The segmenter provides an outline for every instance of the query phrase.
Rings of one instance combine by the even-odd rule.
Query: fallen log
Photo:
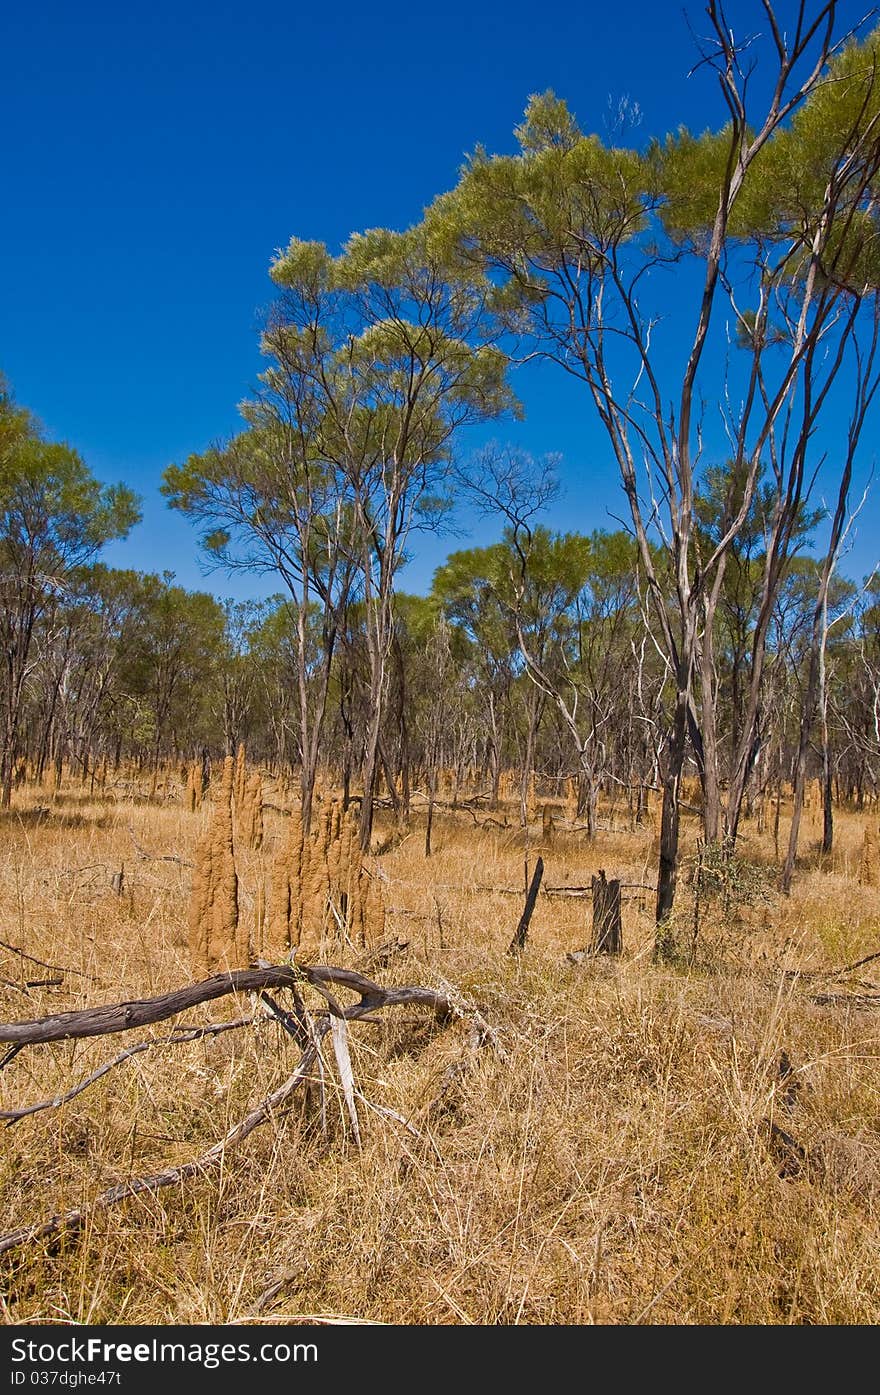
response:
[[[325,999],[332,1015],[352,1019],[375,1009],[406,1003],[419,1003],[431,1008],[442,1017],[452,1015],[452,1008],[447,998],[431,989],[419,987],[384,988],[356,971],[331,966],[294,964],[231,971],[153,998],[118,1003],[52,1015],[43,1018],[0,1025],[0,1040],[22,1046],[116,1033],[152,1024],[231,993],[258,992],[272,988],[294,987],[309,982]],[[329,983],[358,993],[360,1002],[343,1009],[328,988]]]
[[[269,987],[290,987],[296,1004],[298,987],[307,982],[325,998],[329,1010],[321,1019],[312,1021],[310,1035],[294,1071],[274,1090],[268,1094],[216,1143],[191,1161],[146,1176],[131,1178],[103,1191],[88,1204],[51,1215],[48,1219],[0,1235],[0,1255],[34,1242],[79,1232],[91,1217],[125,1199],[149,1193],[198,1177],[225,1161],[227,1154],[261,1125],[276,1117],[287,1107],[298,1087],[309,1080],[312,1067],[320,1064],[320,1042],[331,1029],[333,1019],[377,1021],[369,1015],[381,1007],[414,1003],[431,1008],[441,1019],[464,1018],[471,1022],[470,1044],[495,1043],[495,1035],[477,1012],[457,999],[458,995],[415,986],[384,988],[356,971],[330,966],[286,965],[229,972],[155,998],[56,1015],[38,1021],[0,1025],[0,1040],[14,1041],[13,1052],[28,1044],[112,1033],[158,1021],[198,1004],[238,991],[265,993]],[[67,1095],[71,1098],[126,1057],[148,1047],[145,1042],[109,1062]],[[327,988],[328,982],[359,994],[359,1002],[340,1008]],[[290,1035],[300,1037],[296,1023],[273,1003],[273,1016],[281,1017]],[[225,1030],[243,1023],[212,1026],[204,1030]],[[407,1126],[406,1121],[388,1110],[382,1111]],[[60,1101],[42,1102],[36,1109],[51,1107]]]

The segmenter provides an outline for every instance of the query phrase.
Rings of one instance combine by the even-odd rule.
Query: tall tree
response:
[[[91,560],[109,540],[124,537],[141,518],[137,497],[125,485],[102,485],[92,475],[78,453],[66,444],[48,442],[30,414],[18,408],[0,383],[0,649],[3,661],[2,753],[0,757],[0,799],[4,808],[10,805],[14,767],[18,749],[24,689],[32,661],[35,626],[52,598],[64,593],[75,571]]]
[[[320,454],[335,466],[340,491],[352,504],[370,671],[370,714],[364,753],[360,838],[362,847],[369,847],[379,756],[379,744],[394,632],[393,587],[413,529],[435,521],[444,504],[444,475],[456,435],[463,426],[491,418],[513,405],[505,381],[505,357],[484,338],[486,284],[479,276],[448,271],[421,232],[394,233],[378,229],[352,237],[340,257],[331,258],[323,246],[293,241],[273,267],[273,277],[283,293],[265,342],[283,369],[308,376],[321,402]]]
[[[680,783],[689,735],[701,770],[705,753],[693,694],[703,625],[708,624],[723,581],[725,559],[748,516],[763,467],[774,483],[774,503],[760,609],[756,667],[730,782],[727,824],[732,839],[755,754],[764,642],[790,542],[817,460],[813,443],[834,383],[858,362],[862,300],[876,282],[873,185],[880,156],[876,35],[860,47],[835,38],[836,4],[798,5],[792,28],[784,30],[769,2],[763,6],[764,36],[739,44],[720,5],[709,0],[709,34],[700,61],[716,75],[728,120],[722,130],[696,138],[684,131],[643,151],[611,147],[581,131],[565,105],[548,93],[529,102],[516,156],[474,155],[458,186],[430,209],[426,226],[451,262],[475,263],[494,279],[496,309],[525,352],[547,357],[585,385],[617,461],[676,696],[663,773],[663,804],[656,912],[658,925],[671,913],[677,877]],[[704,456],[709,402],[721,416],[732,464],[726,528],[706,556],[699,550],[694,503]],[[740,327],[741,356],[719,375],[717,352],[724,348],[723,316]],[[684,354],[662,331],[683,310],[691,321]],[[659,532],[668,551],[669,565],[659,574],[650,544]],[[760,87],[750,79],[756,53],[766,59],[770,78]],[[676,277],[676,301],[668,307],[658,286],[670,270]]]
[[[483,339],[486,285],[476,275],[447,274],[421,234],[376,231],[354,236],[336,258],[321,244],[293,240],[271,267],[280,294],[263,335],[263,349],[272,362],[263,377],[264,395],[245,410],[252,428],[228,447],[167,471],[165,489],[173,505],[209,526],[203,541],[227,565],[272,566],[281,574],[295,602],[300,632],[300,691],[304,810],[307,817],[333,655],[344,609],[356,593],[364,606],[370,673],[370,714],[364,754],[360,836],[364,848],[369,844],[393,631],[393,584],[413,529],[435,521],[444,501],[442,479],[456,434],[462,426],[497,415],[511,404],[503,355]],[[324,658],[316,717],[308,722],[309,681],[305,668],[306,627],[312,595],[319,596],[324,612]]]

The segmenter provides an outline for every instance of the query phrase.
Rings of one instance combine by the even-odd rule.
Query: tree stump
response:
[[[536,904],[544,869],[543,858],[538,857],[528,890],[524,910],[515,933],[508,948],[508,953],[513,954],[520,953],[525,948],[526,938],[530,921]]]
[[[542,811],[542,841],[547,844],[551,843],[553,839],[554,827],[553,813],[552,806],[544,803]]]
[[[593,931],[591,949],[592,954],[604,953],[618,955],[622,950],[621,892],[619,880],[607,881],[604,870],[600,870],[598,875],[591,878],[593,914]]]

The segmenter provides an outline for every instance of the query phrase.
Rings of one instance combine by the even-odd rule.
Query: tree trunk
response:
[[[372,835],[376,781],[378,770],[378,746],[381,715],[378,702],[375,702],[370,721],[364,759],[364,789],[359,822],[359,843],[362,851],[368,852]]]
[[[833,847],[833,785],[827,743],[823,750],[823,822],[822,851],[823,855],[831,854]]]
[[[700,772],[703,795],[703,834],[706,844],[717,844],[721,841],[722,817],[719,772],[719,752],[717,734],[718,697],[715,670],[714,643],[714,628],[718,597],[725,570],[726,557],[721,557],[711,593],[705,598],[703,639],[700,649],[700,683],[702,758]]]
[[[663,789],[656,908],[655,917],[658,930],[654,956],[659,959],[669,958],[670,951],[664,931],[672,911],[676,891],[680,826],[680,810],[679,803],[680,783],[685,754],[688,724],[689,693],[687,686],[680,684],[678,692],[663,781]]]

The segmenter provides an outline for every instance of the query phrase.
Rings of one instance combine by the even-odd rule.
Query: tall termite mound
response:
[[[241,809],[240,822],[243,834],[252,850],[259,851],[262,846],[264,834],[263,803],[263,791],[262,778],[256,771],[248,780],[245,786],[243,802]]]
[[[365,865],[358,835],[358,821],[351,808],[343,818],[340,804],[338,821],[330,826],[335,835],[328,856],[331,913],[341,934],[359,947],[377,944],[383,936],[385,923],[385,908],[381,885],[377,876]]]
[[[233,780],[233,801],[237,832],[253,851],[261,850],[264,834],[262,777],[256,771],[249,775],[248,771],[245,744],[240,742],[236,752]]]
[[[225,759],[220,788],[211,822],[197,845],[189,919],[191,960],[196,974],[210,974],[219,970],[246,967],[251,960],[251,945],[246,921],[239,915],[238,894],[238,879],[235,866],[232,805],[235,763],[231,756]]]
[[[305,836],[299,811],[294,811],[275,864],[272,886],[272,938],[277,943],[309,953],[322,952],[330,943],[339,939],[360,947],[377,942],[384,932],[385,910],[380,883],[365,867],[359,845],[357,819],[352,809],[345,815],[341,799],[326,800],[317,812],[312,836]]]
[[[302,821],[299,810],[293,809],[274,865],[271,892],[271,914],[270,929],[273,942],[288,950],[298,947],[301,939],[303,900],[302,887],[308,861],[308,843],[304,839]]]
[[[191,812],[196,812],[201,806],[204,793],[202,764],[198,761],[193,761],[188,765],[186,777],[186,792],[187,806]]]
[[[862,885],[870,887],[877,886],[880,881],[880,871],[878,871],[878,860],[877,845],[873,829],[870,825],[866,825],[864,831],[864,838],[859,871],[859,881]]]
[[[507,805],[513,801],[516,793],[513,773],[509,770],[505,769],[500,773],[498,784],[498,796],[500,805]]]

